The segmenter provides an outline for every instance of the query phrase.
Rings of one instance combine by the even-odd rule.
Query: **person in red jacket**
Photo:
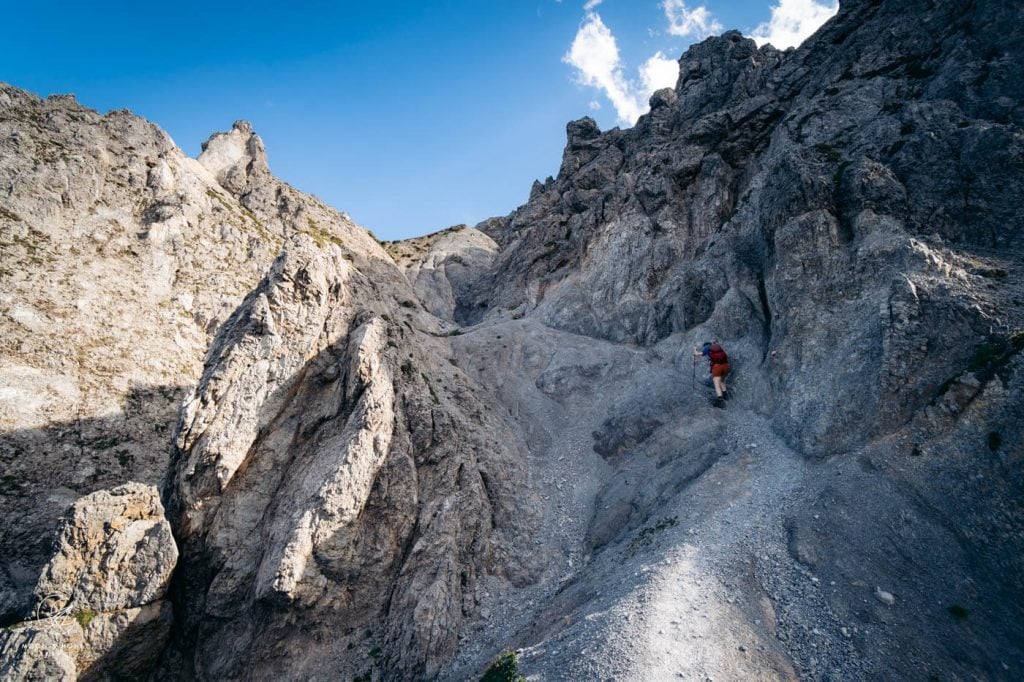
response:
[[[717,342],[705,342],[701,348],[694,347],[694,358],[703,356],[708,358],[713,385],[717,396],[712,403],[717,407],[724,407],[724,401],[730,397],[725,383],[725,378],[730,372],[728,356],[721,345]]]

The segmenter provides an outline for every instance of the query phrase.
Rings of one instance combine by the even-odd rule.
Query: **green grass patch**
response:
[[[312,218],[307,218],[308,229],[303,231],[311,237],[319,247],[323,248],[332,243],[339,246],[343,245],[342,240],[336,235],[328,229],[323,227]]]
[[[518,673],[518,659],[514,651],[509,651],[501,654],[492,664],[481,678],[480,682],[522,682],[526,679]]]
[[[77,612],[74,617],[79,624],[83,629],[87,627],[97,614],[90,609],[85,609],[85,610]]]
[[[206,191],[207,196],[220,204],[223,209],[229,212],[234,212],[233,208],[221,194],[210,188],[209,187]]]

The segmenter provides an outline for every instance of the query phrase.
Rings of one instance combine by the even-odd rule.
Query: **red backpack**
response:
[[[728,356],[720,344],[714,342],[709,349],[708,354],[711,364],[728,364]]]

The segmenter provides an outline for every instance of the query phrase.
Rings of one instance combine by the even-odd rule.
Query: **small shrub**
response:
[[[678,525],[678,517],[673,516],[671,517],[665,517],[660,520],[653,526],[643,528],[629,544],[628,549],[634,551],[639,548],[650,545],[658,533]]]
[[[371,658],[378,658],[382,655],[381,648],[374,646],[376,647],[371,648],[368,654]]]
[[[87,627],[97,614],[88,608],[75,614],[75,619],[83,629]]]
[[[499,656],[481,678],[480,682],[522,682],[526,679],[518,673],[518,661],[515,652],[509,651]]]
[[[958,604],[954,604],[948,608],[948,612],[955,618],[959,620],[963,620],[969,617],[969,610],[962,606]]]
[[[330,243],[340,246],[344,245],[342,240],[330,230],[321,226],[311,217],[307,219],[308,229],[306,232],[314,241],[319,247],[323,248]]]

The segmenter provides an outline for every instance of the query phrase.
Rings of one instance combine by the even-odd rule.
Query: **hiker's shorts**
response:
[[[724,378],[729,374],[730,370],[730,366],[727,364],[714,364],[711,368],[711,373],[713,377],[717,377]]]

